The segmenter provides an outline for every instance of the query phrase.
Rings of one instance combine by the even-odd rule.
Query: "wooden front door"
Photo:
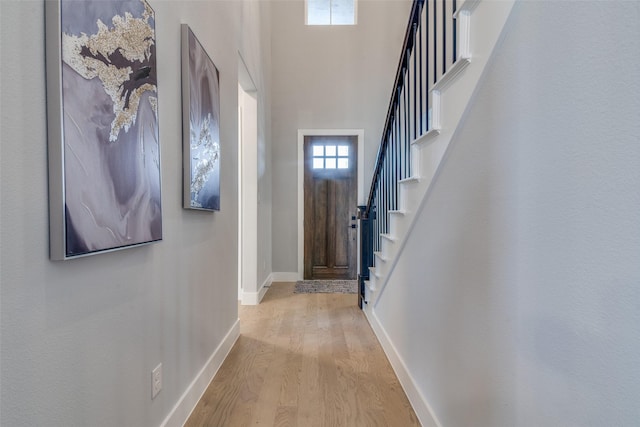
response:
[[[356,279],[356,229],[351,226],[356,224],[355,218],[357,207],[357,136],[305,136],[304,149],[304,279]]]

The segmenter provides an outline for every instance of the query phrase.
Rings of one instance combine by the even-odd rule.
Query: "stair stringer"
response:
[[[391,213],[389,233],[382,246],[380,255],[386,259],[384,263],[376,263],[375,276],[366,286],[365,299],[368,311],[373,309],[383,293],[390,275],[394,268],[405,245],[407,237],[415,225],[416,215],[428,197],[429,191],[440,167],[448,147],[461,121],[484,71],[496,46],[499,42],[515,0],[468,0],[458,9],[458,17],[460,21],[461,37],[460,57],[456,63],[432,88],[433,100],[433,129],[412,142],[412,153],[414,177],[400,183],[399,208],[401,215]]]

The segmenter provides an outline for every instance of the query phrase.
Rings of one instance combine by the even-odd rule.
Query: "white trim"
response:
[[[385,239],[391,242],[395,242],[397,239],[397,237],[393,235],[389,234],[385,234],[381,233],[380,236],[380,237]]]
[[[420,145],[425,144],[434,140],[440,133],[440,129],[433,128],[416,139],[410,144],[415,145]]]
[[[459,58],[471,58],[471,45],[470,41],[471,37],[471,11],[466,10],[460,13],[456,20],[456,21],[459,26],[459,30],[460,38],[458,39],[459,45]]]
[[[365,315],[385,353],[420,422],[423,427],[442,427],[436,416],[430,404],[417,387],[417,383],[408,370],[404,361],[393,344],[375,313],[370,309],[364,309]]]
[[[364,192],[364,129],[299,129],[298,132],[298,231],[298,275],[296,280],[302,280],[304,272],[304,136],[356,136],[358,152],[357,159],[357,204],[362,205],[366,204]]]
[[[298,273],[296,272],[273,272],[272,274],[272,278],[273,282],[296,282],[298,279]]]
[[[420,179],[420,177],[418,176],[412,176],[398,181],[399,184],[404,184],[419,183]]]
[[[468,66],[472,59],[468,58],[460,57],[456,62],[440,79],[433,87],[432,90],[433,94],[438,93],[447,88],[464,69]],[[434,120],[434,128],[441,128],[435,125],[435,118]],[[435,107],[434,109],[434,115],[435,113]]]
[[[353,0],[354,12],[354,21],[353,25],[358,25],[358,5],[359,1],[357,0]]]
[[[237,265],[238,269],[238,300],[242,302],[242,292],[243,284],[242,280],[243,272],[243,265],[242,261],[243,257],[242,208],[242,185],[243,179],[242,164],[243,152],[242,148],[243,144],[243,123],[244,117],[243,103],[244,91],[242,88],[241,84],[238,84],[238,261]]]
[[[381,253],[383,252],[375,251],[374,254],[374,256],[378,258],[381,262],[386,262],[389,260]]]
[[[189,385],[169,414],[161,424],[161,427],[182,427],[189,417],[229,353],[240,335],[240,323],[237,319],[236,321],[200,371]]]
[[[253,85],[253,81],[240,52],[238,54],[238,79],[240,83],[238,91],[238,130],[239,134],[238,147],[238,269],[238,298],[242,301],[247,294],[252,301],[259,299],[258,276],[259,263],[258,234],[258,204],[259,200],[257,168],[256,168],[258,156],[257,148],[258,144],[258,94],[254,86],[243,87],[242,84]]]
[[[271,273],[265,280],[260,287],[257,292],[247,292],[243,291],[241,302],[242,305],[258,305],[262,300],[268,289],[273,281]]]
[[[441,129],[441,94],[439,90],[435,90],[436,84],[432,90],[432,125],[432,129],[428,132],[434,131],[438,131],[438,134]]]
[[[453,16],[454,18],[458,18],[459,15],[464,12],[469,14],[477,7],[480,2],[480,0],[465,0],[458,8],[456,11]]]

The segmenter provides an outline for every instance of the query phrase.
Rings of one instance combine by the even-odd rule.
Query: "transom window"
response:
[[[356,25],[356,0],[305,0],[306,10],[306,25]]]
[[[349,145],[331,145],[315,144],[312,146],[313,160],[313,169],[349,169]]]

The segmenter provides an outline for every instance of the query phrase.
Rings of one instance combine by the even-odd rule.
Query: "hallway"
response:
[[[293,294],[294,283],[274,283],[259,306],[239,306],[242,334],[185,425],[189,427],[202,426],[346,426],[390,426],[407,427],[420,425],[394,373],[362,312],[357,308],[357,296],[352,294]]]

